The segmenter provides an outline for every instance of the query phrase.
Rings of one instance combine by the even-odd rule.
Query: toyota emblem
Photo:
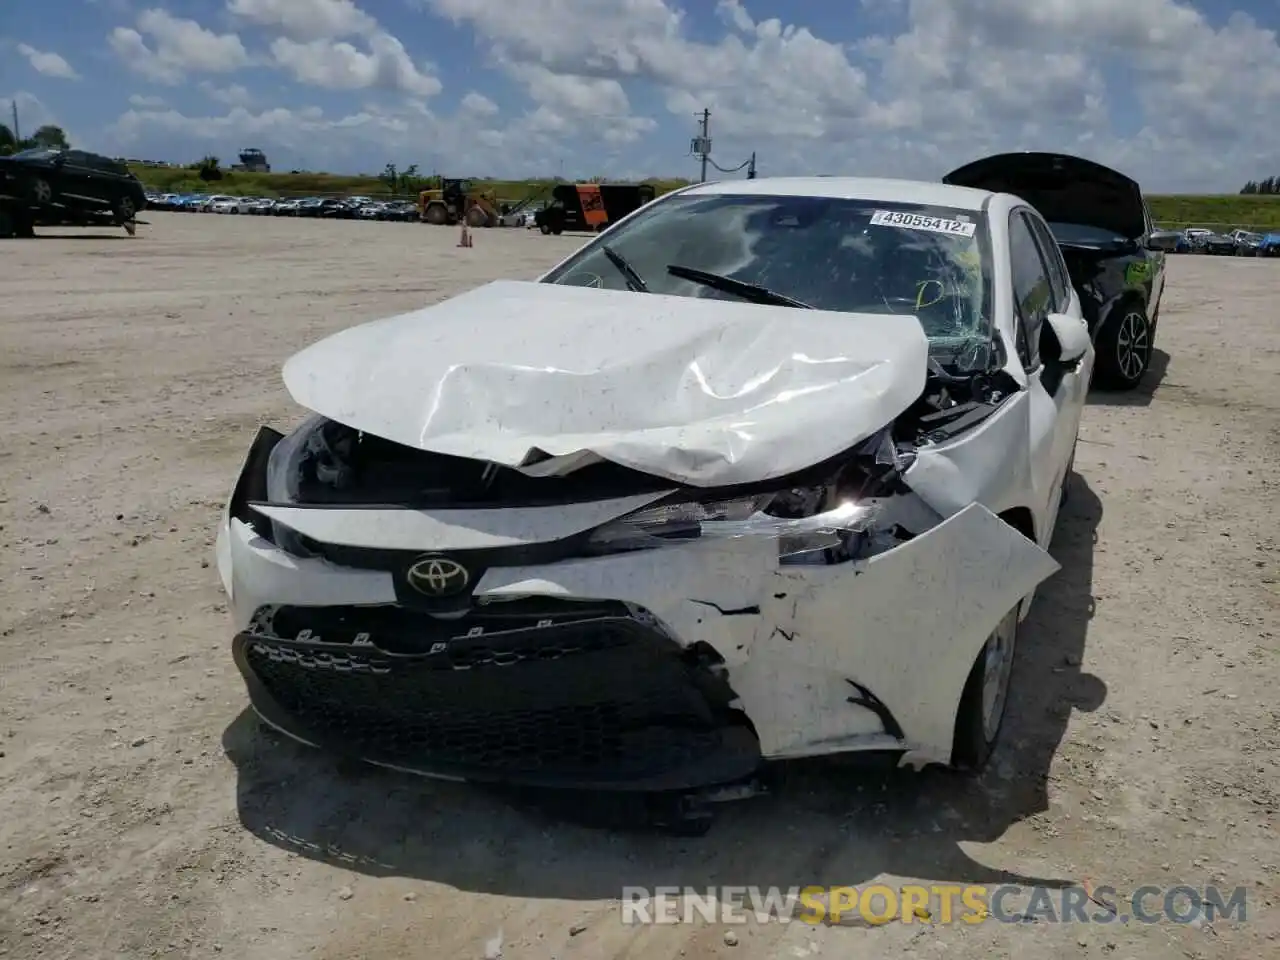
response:
[[[453,560],[439,556],[427,556],[417,561],[408,568],[406,578],[409,585],[418,592],[431,598],[444,598],[454,596],[463,592],[469,584],[469,574],[465,567]]]

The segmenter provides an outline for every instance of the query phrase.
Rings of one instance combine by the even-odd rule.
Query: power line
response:
[[[712,142],[709,133],[710,110],[705,108],[701,113],[695,115],[699,120],[699,135],[691,140],[690,153],[699,158],[701,165],[700,182],[706,182],[708,165],[723,173],[735,173],[746,168],[748,180],[756,177],[756,155],[754,151],[748,159],[734,168],[721,167],[710,157]]]

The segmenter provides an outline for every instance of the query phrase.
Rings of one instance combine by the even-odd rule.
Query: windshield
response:
[[[624,258],[652,293],[741,301],[742,295],[669,274],[668,265],[676,265],[756,285],[821,310],[916,315],[932,341],[965,341],[988,337],[991,268],[984,221],[980,214],[946,208],[828,197],[704,194],[682,194],[657,203],[588,246],[544,278],[546,282],[626,290],[627,277],[605,253],[605,247]]]
[[[1059,243],[1066,244],[1094,245],[1128,243],[1127,238],[1112,231],[1094,226],[1056,222],[1049,222],[1048,225],[1054,237]]]

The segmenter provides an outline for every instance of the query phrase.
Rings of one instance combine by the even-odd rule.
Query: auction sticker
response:
[[[870,224],[928,231],[956,236],[971,237],[976,233],[976,223],[945,218],[883,210],[875,210],[870,219]]]

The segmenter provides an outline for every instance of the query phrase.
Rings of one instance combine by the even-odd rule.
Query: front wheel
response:
[[[551,228],[548,224],[544,223],[539,226],[540,232],[544,235],[549,235],[553,232]]]
[[[989,637],[972,668],[963,690],[957,715],[951,764],[962,771],[977,772],[983,768],[994,751],[1007,710],[1017,643],[1019,604],[1006,614]]]
[[[130,223],[135,219],[136,213],[136,207],[133,200],[128,197],[120,197],[113,208],[113,212],[117,222],[121,224]]]
[[[1100,333],[1097,344],[1095,382],[1104,389],[1119,390],[1131,390],[1137,387],[1149,368],[1153,347],[1154,329],[1143,308],[1135,302],[1119,305]]]

